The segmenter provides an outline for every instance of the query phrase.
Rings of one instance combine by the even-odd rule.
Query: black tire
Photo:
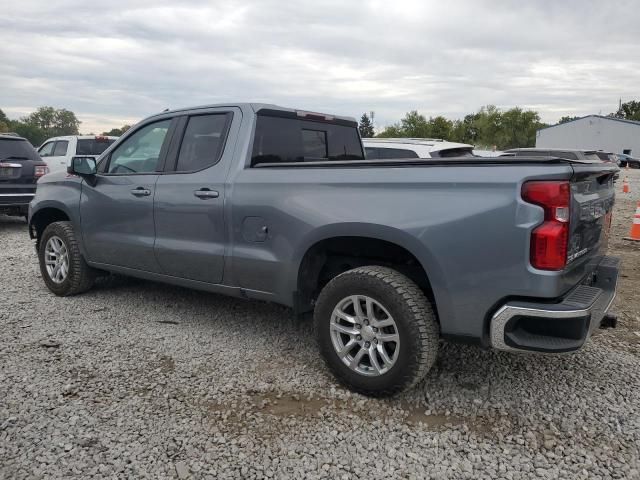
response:
[[[378,266],[368,266],[354,269],[337,276],[328,283],[319,295],[314,312],[315,329],[320,351],[328,367],[340,382],[350,389],[362,394],[375,397],[390,396],[412,387],[426,375],[436,360],[439,342],[439,329],[434,312],[429,301],[415,283],[405,276],[390,268]],[[398,354],[394,364],[385,373],[374,376],[368,376],[353,370],[342,361],[332,343],[330,328],[333,309],[351,295],[361,295],[370,297],[385,307],[395,321],[400,341]]]
[[[71,223],[66,221],[52,223],[46,227],[39,241],[39,247],[38,254],[41,273],[45,283],[51,292],[59,296],[68,296],[78,294],[89,290],[93,285],[97,274],[96,270],[88,266],[83,257],[74,231]],[[54,281],[47,271],[45,260],[45,251],[48,241],[54,236],[58,237],[64,244],[68,253],[68,272],[66,278],[62,281],[58,283]]]

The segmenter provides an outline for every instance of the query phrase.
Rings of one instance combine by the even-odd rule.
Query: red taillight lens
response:
[[[522,198],[526,202],[541,206],[544,210],[544,222],[533,230],[531,235],[530,260],[533,267],[545,270],[561,270],[566,266],[568,249],[570,210],[570,183],[565,181],[534,181],[523,184],[522,191]]]
[[[43,166],[37,165],[38,166],[35,166],[34,175],[37,179],[49,173],[49,169],[47,165]]]

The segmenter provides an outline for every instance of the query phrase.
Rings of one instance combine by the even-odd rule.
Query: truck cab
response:
[[[98,135],[74,135],[72,136],[60,136],[47,139],[38,149],[38,153],[45,162],[49,168],[50,172],[65,172],[73,156],[92,156],[96,158],[104,152],[119,137]]]

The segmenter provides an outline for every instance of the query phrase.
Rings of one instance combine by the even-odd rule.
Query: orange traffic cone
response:
[[[632,223],[631,229],[628,237],[624,237],[625,240],[640,241],[640,202],[638,202],[637,207]]]
[[[625,177],[623,179],[623,187],[622,192],[625,193],[630,193],[630,188],[627,176],[625,174]]]

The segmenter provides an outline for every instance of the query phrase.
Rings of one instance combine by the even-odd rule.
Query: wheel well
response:
[[[403,247],[388,241],[365,237],[344,236],[322,240],[311,247],[305,254],[300,265],[298,273],[295,306],[298,313],[304,313],[312,310],[315,300],[322,289],[332,278],[346,271],[360,266],[377,265],[390,267],[405,275],[416,283],[430,300],[435,310],[436,306],[428,276],[420,263],[414,255]]]
[[[45,208],[38,211],[32,218],[29,228],[31,237],[36,239],[38,245],[41,235],[49,224],[59,221],[69,221],[69,217],[63,211],[56,208]]]

